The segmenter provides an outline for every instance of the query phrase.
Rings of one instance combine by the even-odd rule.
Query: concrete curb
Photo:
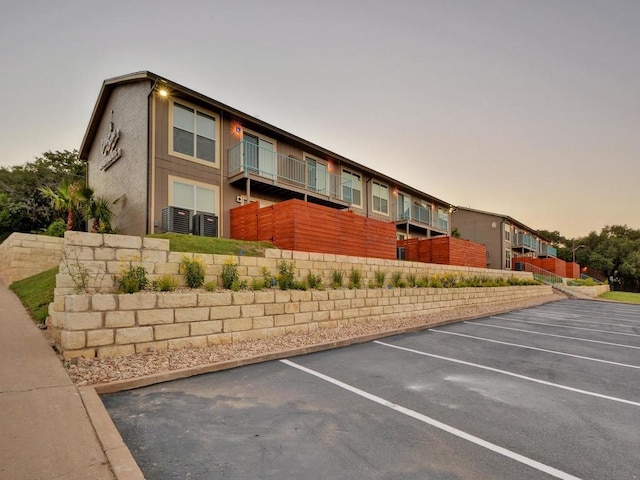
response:
[[[417,332],[440,326],[486,317],[485,313],[429,323],[350,338],[338,341],[312,345],[289,350],[268,353],[246,358],[203,365],[129,379],[78,388],[83,402],[117,480],[144,480],[144,476],[124,442],[100,399],[99,395],[119,392],[190,377],[254,364],[349,346],[397,335]],[[513,311],[513,308],[506,308],[492,312],[492,315]],[[553,299],[536,305],[551,303],[561,299]]]

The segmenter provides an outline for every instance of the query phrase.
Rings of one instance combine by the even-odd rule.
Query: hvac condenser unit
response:
[[[173,206],[169,206],[162,209],[162,223],[161,228],[163,232],[172,232],[185,234],[189,234],[190,230],[190,224],[191,210]]]
[[[212,237],[218,237],[218,218],[216,215],[208,213],[199,213],[193,216],[193,234],[196,235]]]

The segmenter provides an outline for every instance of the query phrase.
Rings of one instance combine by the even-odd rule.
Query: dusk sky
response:
[[[0,56],[1,74],[0,166],[21,165],[48,151],[79,148],[103,79],[142,70],[151,71],[453,204],[508,215],[535,229],[558,230],[567,237],[582,236],[613,223],[640,229],[640,0],[407,0],[385,1],[346,0],[144,1],[8,1],[0,5]]]

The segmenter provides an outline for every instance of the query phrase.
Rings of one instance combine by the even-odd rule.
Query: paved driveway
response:
[[[510,479],[639,479],[640,471],[640,307],[592,301],[566,300],[546,305],[340,349],[181,380],[103,397],[104,402],[147,479]]]

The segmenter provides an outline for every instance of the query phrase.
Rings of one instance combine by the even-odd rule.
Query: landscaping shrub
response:
[[[349,288],[352,289],[358,289],[362,288],[362,273],[359,269],[353,268],[352,269],[349,276]]]
[[[149,282],[146,276],[146,269],[142,266],[135,266],[131,265],[129,268],[124,270],[121,276],[117,278],[117,289],[118,293],[133,294],[145,289]]]
[[[234,262],[233,258],[228,258],[225,262],[223,266],[222,274],[222,278],[223,288],[228,289],[232,289],[234,282],[239,282],[238,265]]]
[[[174,276],[166,274],[162,276],[156,280],[152,282],[152,288],[157,291],[164,292],[169,292],[177,290],[178,285],[178,280]]]
[[[202,286],[204,282],[205,274],[205,270],[201,260],[197,258],[191,259],[185,256],[181,262],[181,268],[184,269],[186,280],[187,285],[191,288],[198,288]]]

